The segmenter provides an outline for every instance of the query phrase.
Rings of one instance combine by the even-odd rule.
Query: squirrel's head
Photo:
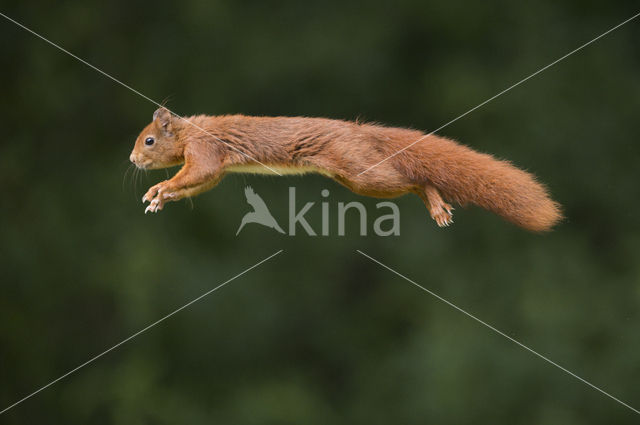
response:
[[[184,159],[184,148],[176,136],[176,120],[168,109],[161,107],[154,112],[152,123],[146,126],[137,138],[130,159],[138,168],[147,169],[154,169],[165,168],[181,164]]]

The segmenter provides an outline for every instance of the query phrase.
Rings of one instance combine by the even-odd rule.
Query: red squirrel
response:
[[[294,117],[255,117],[239,115],[177,117],[164,107],[153,113],[153,121],[143,129],[136,141],[129,159],[138,167],[144,169],[158,169],[184,164],[172,178],[152,186],[141,200],[150,203],[144,211],[158,212],[168,202],[194,196],[213,188],[227,172],[281,174],[322,173],[358,194],[386,199],[414,192],[422,199],[438,226],[447,226],[452,223],[452,206],[442,199],[461,205],[475,204],[501,216],[512,223],[534,232],[550,230],[561,218],[560,205],[551,199],[546,189],[532,175],[490,155],[477,152],[452,140],[410,129],[385,127],[381,125],[320,118]]]

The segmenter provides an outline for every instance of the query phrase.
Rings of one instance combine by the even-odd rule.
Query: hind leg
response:
[[[443,227],[448,226],[453,223],[453,216],[452,212],[454,208],[443,200],[439,192],[434,186],[426,185],[423,192],[419,192],[420,197],[422,198],[430,213],[431,217],[435,220],[439,227]]]

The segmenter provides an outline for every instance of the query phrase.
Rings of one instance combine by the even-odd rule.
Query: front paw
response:
[[[145,208],[145,214],[149,212],[155,213],[163,209],[165,202],[168,201],[177,200],[178,197],[176,192],[172,191],[170,185],[166,182],[162,182],[150,188],[147,193],[142,197],[142,203],[149,202],[151,203]]]
[[[150,201],[150,203],[145,209],[145,215],[149,212],[155,213],[163,209],[164,203],[158,196]]]
[[[145,195],[142,198],[142,203],[151,202],[156,196],[158,194],[162,191],[166,183],[165,182],[161,182],[149,188]]]

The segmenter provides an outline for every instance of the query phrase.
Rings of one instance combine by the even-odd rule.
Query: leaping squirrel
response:
[[[158,212],[167,202],[197,195],[212,188],[229,172],[279,174],[297,174],[316,172],[328,176],[358,194],[375,197],[390,198],[414,192],[422,199],[436,223],[442,227],[452,223],[452,206],[442,199],[462,205],[475,204],[501,216],[507,220],[530,231],[549,231],[561,218],[560,205],[551,199],[545,187],[530,174],[490,155],[477,152],[452,140],[410,129],[384,127],[379,125],[320,118],[292,117],[255,117],[239,115],[177,117],[164,107],[153,113],[153,121],[143,129],[136,141],[130,160],[139,168],[156,169],[185,164],[175,176],[150,188],[143,198],[143,202],[150,202],[145,211]]]

